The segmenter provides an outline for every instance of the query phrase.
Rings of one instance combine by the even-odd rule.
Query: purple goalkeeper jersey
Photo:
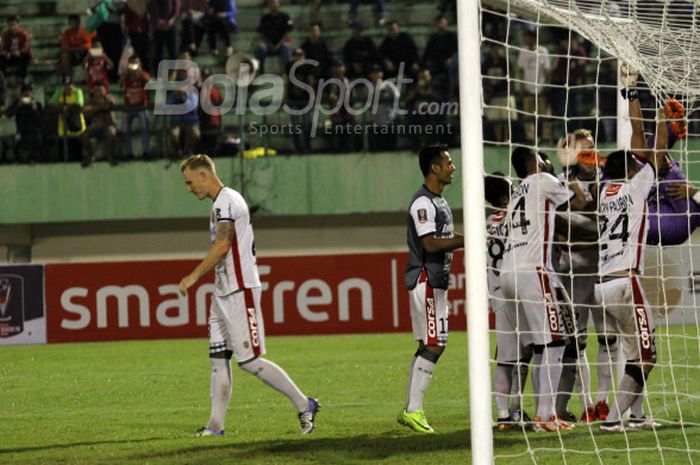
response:
[[[700,223],[700,207],[690,198],[672,199],[667,195],[667,187],[669,183],[684,182],[686,178],[678,162],[674,160],[670,172],[663,177],[659,179],[658,192],[655,186],[648,197],[649,215],[649,227],[646,244],[677,245],[685,242]]]

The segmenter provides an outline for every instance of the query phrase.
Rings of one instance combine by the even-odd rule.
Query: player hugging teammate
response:
[[[653,146],[648,146],[644,133],[641,110],[634,91],[625,92],[633,125],[632,151],[615,151],[605,159],[594,150],[590,131],[578,131],[559,143],[558,155],[564,169],[558,180],[551,173],[543,155],[522,146],[514,149],[511,159],[515,173],[522,182],[513,190],[502,173],[495,173],[485,179],[486,199],[497,211],[488,218],[489,292],[492,307],[496,315],[497,365],[493,374],[499,431],[507,430],[521,418],[522,410],[518,401],[515,409],[507,404],[510,397],[521,398],[526,370],[518,367],[527,363],[528,347],[535,353],[532,375],[536,414],[532,428],[537,431],[549,432],[572,428],[577,416],[568,412],[567,404],[576,383],[584,409],[580,421],[602,420],[601,431],[620,432],[635,428],[660,426],[643,413],[644,385],[655,363],[654,318],[640,282],[644,269],[644,254],[649,226],[649,200],[655,191],[657,176],[662,179],[672,170],[667,151],[669,137],[667,132],[683,126],[672,119],[678,117],[677,102],[669,101],[659,115]],[[585,353],[589,314],[593,317],[599,344],[598,362],[599,392],[594,405],[590,393],[590,371]],[[623,374],[620,378],[609,410],[607,402],[619,340],[625,361]],[[665,235],[664,222],[659,221],[659,236]],[[624,425],[622,419],[629,409],[630,421]]]

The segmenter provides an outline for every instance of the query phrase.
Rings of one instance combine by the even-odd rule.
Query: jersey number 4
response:
[[[625,245],[630,235],[628,230],[629,220],[627,213],[622,213],[617,218],[610,229],[609,240],[615,240],[620,239]],[[602,217],[601,237],[606,232],[609,221],[608,217]],[[606,249],[608,244],[604,243],[602,245],[602,249]]]
[[[521,235],[527,235],[527,228],[531,223],[526,217],[525,197],[521,197],[516,204],[513,209],[511,217],[511,229],[521,228]],[[517,223],[515,222],[516,216],[519,211],[519,222]]]

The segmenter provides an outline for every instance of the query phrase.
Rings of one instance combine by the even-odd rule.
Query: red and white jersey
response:
[[[231,248],[226,255],[215,267],[215,294],[222,296],[246,288],[250,289],[261,286],[256,261],[254,237],[248,206],[239,192],[224,186],[219,192],[213,203],[210,221],[210,229],[212,245],[216,240],[218,223],[224,221],[234,222],[234,232],[231,238]]]
[[[602,186],[599,202],[599,220],[600,234],[599,267],[601,276],[621,271],[634,270],[643,274],[644,264],[644,249],[648,228],[648,223],[647,219],[648,211],[647,199],[655,183],[655,172],[651,165],[646,164],[641,169],[632,179],[625,182],[607,182]]]
[[[486,221],[487,235],[487,278],[489,294],[492,297],[500,297],[500,279],[499,277],[502,259],[505,249],[507,238],[507,231],[506,210],[502,209],[488,217]]]
[[[519,269],[533,270],[537,268],[552,270],[552,245],[554,237],[555,216],[557,207],[567,202],[574,194],[549,173],[538,173],[527,176],[513,192],[507,208],[506,218],[508,222],[508,239],[503,258],[502,271],[507,272]]]

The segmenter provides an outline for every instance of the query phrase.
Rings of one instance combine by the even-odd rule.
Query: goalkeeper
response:
[[[657,149],[663,151],[664,159],[658,170],[658,187],[653,188],[649,197],[649,230],[646,244],[654,245],[659,244],[665,246],[684,243],[700,223],[700,192],[687,181],[679,163],[671,158],[667,151],[673,148],[677,140],[687,136],[684,107],[674,99],[669,99],[664,109],[664,116],[670,120],[665,123],[665,135],[658,145],[654,134],[645,139],[643,124],[632,124],[632,146],[644,147],[648,150]],[[636,84],[637,74],[623,67],[622,81],[626,88],[622,89],[622,95],[631,103],[638,99],[637,91],[629,88]]]

